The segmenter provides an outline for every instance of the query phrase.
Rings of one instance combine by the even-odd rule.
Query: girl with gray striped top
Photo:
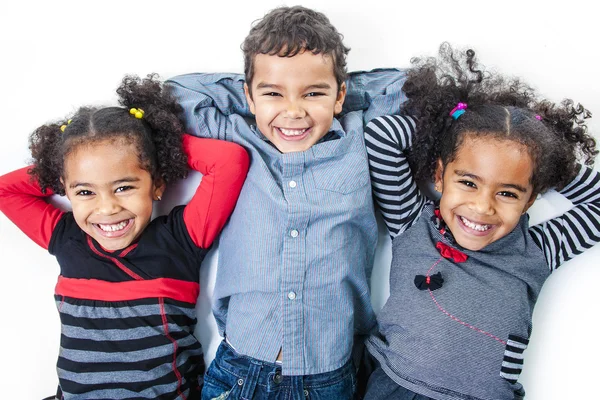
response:
[[[558,105],[539,99],[531,88],[517,79],[508,80],[482,70],[477,64],[472,49],[462,54],[443,44],[438,58],[416,59],[403,88],[408,99],[404,107],[405,115],[382,117],[371,121],[365,132],[374,195],[393,240],[389,299],[378,316],[380,333],[368,339],[367,347],[374,360],[375,369],[368,381],[366,399],[429,399],[444,400],[523,399],[525,391],[518,380],[531,331],[532,311],[544,281],[558,266],[600,241],[600,174],[581,164],[592,164],[597,152],[594,139],[588,134],[584,119],[591,116],[586,109],[567,100]],[[560,216],[529,228],[527,212],[537,195],[554,187],[575,204],[571,210]],[[420,180],[432,180],[441,196],[438,202],[427,200],[415,183]]]

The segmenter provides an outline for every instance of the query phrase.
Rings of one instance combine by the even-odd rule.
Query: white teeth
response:
[[[300,129],[291,129],[279,128],[282,133],[287,136],[298,136],[304,133],[307,129],[308,128]]]
[[[108,232],[112,232],[120,230],[127,226],[128,222],[128,219],[117,224],[112,224],[108,225],[104,224],[97,224],[102,230]]]
[[[486,231],[491,228],[491,225],[485,224],[487,225],[480,225],[470,221],[467,219],[461,216],[461,221],[468,227],[475,230],[482,232]]]

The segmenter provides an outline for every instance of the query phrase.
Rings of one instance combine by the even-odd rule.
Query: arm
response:
[[[590,248],[600,241],[600,173],[581,165],[579,173],[560,193],[572,202],[576,206],[560,216],[534,226],[529,229],[535,243],[541,248],[544,253],[551,272],[575,256]]]
[[[25,167],[0,177],[0,210],[31,239],[36,243],[47,250],[54,229],[64,213],[63,211],[47,203],[45,199],[53,194],[49,189],[46,194],[43,194],[37,182],[33,181],[31,176],[26,171],[31,167]]]
[[[249,164],[249,158],[245,149],[238,145],[221,141],[209,139],[201,139],[188,135],[184,135],[183,143],[188,159],[189,167],[203,174],[201,182],[193,197],[184,210],[184,221],[191,238],[198,247],[208,248],[221,230],[233,210],[245,179]]]
[[[365,129],[365,139],[374,197],[380,209],[391,236],[395,237],[410,227],[420,214],[425,198],[420,192],[413,178],[404,152],[411,146],[415,123],[412,117],[397,115],[377,118],[370,122]]]
[[[399,114],[401,105],[406,99],[402,87],[406,79],[406,71],[398,69],[389,68],[387,69],[380,69],[364,72],[354,72],[350,73],[347,82],[347,92],[345,101],[343,107],[342,115],[348,113],[355,111],[363,111],[363,122],[365,125],[374,118],[385,115],[392,115]]]
[[[230,116],[234,114],[248,118],[253,117],[246,102],[243,86],[244,84],[243,76],[239,74],[205,74],[198,73],[178,76],[167,80],[165,84],[167,88],[183,108],[182,118],[185,124],[184,130],[195,136],[225,140],[231,141],[233,132]]]

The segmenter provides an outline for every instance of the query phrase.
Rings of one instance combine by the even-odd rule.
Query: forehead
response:
[[[470,173],[490,182],[519,184],[524,187],[530,186],[533,174],[533,163],[527,147],[520,143],[510,140],[505,140],[488,137],[475,138],[467,134],[464,138],[456,154],[455,160],[451,164],[452,170],[459,170]]]
[[[315,82],[336,82],[332,57],[325,54],[314,54],[309,51],[303,51],[291,57],[282,57],[277,55],[257,54],[254,59],[254,74],[252,86],[255,87],[262,83],[274,84],[282,86],[287,85],[291,86],[312,84]]]
[[[134,143],[121,139],[114,139],[97,142],[89,143],[84,143],[77,146],[66,156],[64,167],[65,180],[72,180],[101,183],[110,182],[117,180],[125,176],[137,176],[144,173],[149,175],[149,172],[145,171],[140,164],[138,154],[138,150]]]

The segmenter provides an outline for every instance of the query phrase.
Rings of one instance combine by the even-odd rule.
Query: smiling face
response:
[[[334,74],[331,56],[304,51],[292,57],[281,57],[277,55],[257,54],[254,59],[254,74],[250,88],[245,84],[246,96],[251,112],[255,115],[257,126],[261,133],[282,153],[294,152],[307,150],[321,139],[330,129],[335,114],[341,112],[346,92],[345,82],[339,89]]]
[[[473,138],[467,133],[453,161],[448,163],[444,168],[439,161],[435,179],[436,189],[441,191],[440,210],[442,217],[459,245],[467,249],[477,251],[510,233],[516,226],[521,216],[531,205],[535,199],[531,182],[533,170],[533,164],[526,147],[513,141],[490,138]]]
[[[116,250],[125,248],[138,238],[150,221],[154,200],[161,196],[164,190],[164,184],[156,185],[148,171],[141,168],[138,156],[138,150],[134,144],[118,138],[90,144],[83,144],[76,147],[65,159],[63,184],[67,196],[71,202],[74,218],[80,228],[99,243],[105,250]]]

